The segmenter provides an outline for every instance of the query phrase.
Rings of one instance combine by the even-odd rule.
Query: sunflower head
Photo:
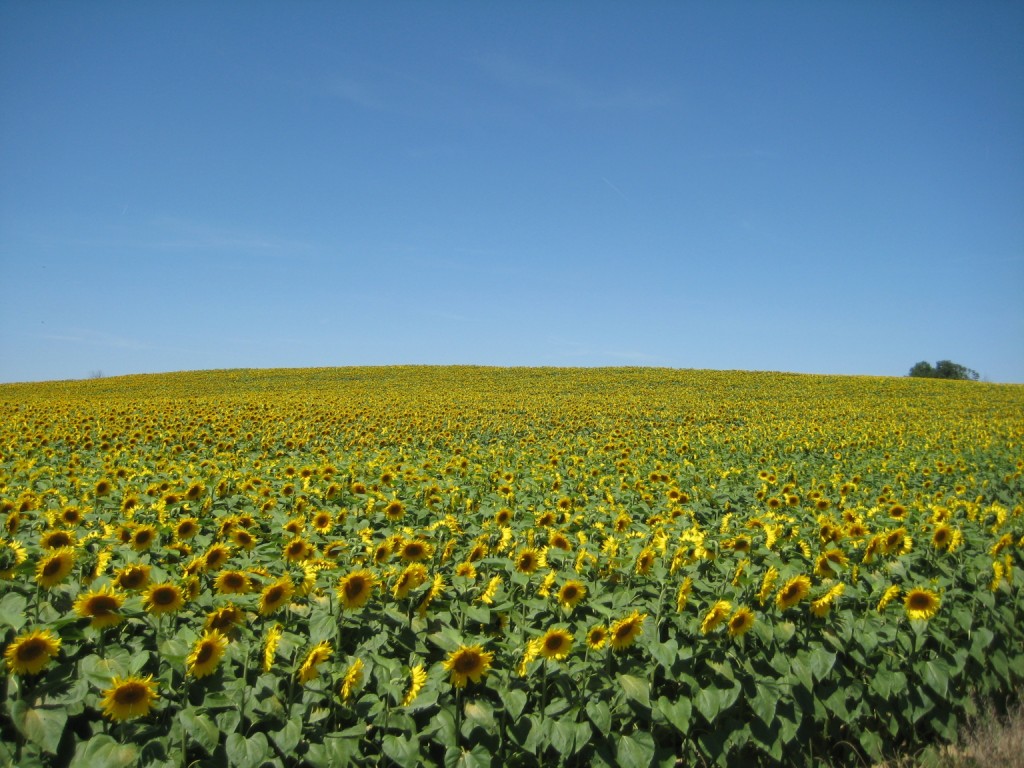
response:
[[[548,631],[538,640],[538,653],[545,658],[560,660],[566,658],[570,652],[574,642],[572,634],[564,629],[553,629]]]
[[[216,668],[228,645],[228,638],[218,630],[214,629],[205,631],[201,638],[197,641],[186,661],[187,671],[197,679],[211,674]]]
[[[456,688],[464,688],[468,680],[478,684],[490,668],[493,661],[493,653],[484,651],[481,645],[462,646],[449,654],[443,667],[451,673],[451,685]]]
[[[644,620],[647,618],[647,614],[642,614],[637,610],[628,616],[613,623],[609,630],[609,640],[612,648],[617,651],[623,650],[632,645],[642,632]]]
[[[8,669],[12,674],[21,675],[37,674],[42,671],[59,652],[61,645],[61,639],[48,629],[30,631],[15,638],[6,649],[4,655]]]
[[[145,677],[131,676],[126,678],[117,677],[113,678],[111,687],[104,691],[100,703],[104,715],[113,720],[119,721],[142,717],[148,714],[158,696],[157,691],[157,683],[152,680],[152,676]]]
[[[360,570],[349,574],[341,579],[338,586],[338,595],[345,609],[351,609],[360,607],[365,604],[372,594],[376,581],[374,574],[367,570]]]
[[[36,571],[36,580],[39,585],[45,588],[50,588],[62,582],[72,571],[75,560],[75,554],[73,549],[69,547],[63,547],[53,551],[39,562]]]
[[[939,597],[934,591],[923,588],[911,588],[904,599],[905,612],[910,619],[925,620],[932,618],[938,611],[941,602]]]
[[[752,611],[744,605],[738,609],[728,620],[728,633],[730,637],[740,637],[752,628],[755,622],[755,617]]]
[[[569,611],[576,606],[585,596],[587,591],[586,587],[580,582],[576,580],[569,580],[559,590],[557,594],[557,602]]]
[[[74,611],[83,617],[91,619],[90,626],[94,628],[101,628],[116,625],[125,619],[119,612],[125,598],[112,589],[108,584],[98,589],[80,594],[74,604]]]
[[[151,585],[147,590],[144,601],[144,608],[149,612],[155,615],[159,615],[176,612],[184,606],[185,596],[179,585],[168,582]]]

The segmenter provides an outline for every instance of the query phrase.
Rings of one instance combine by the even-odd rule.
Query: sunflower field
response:
[[[500,369],[465,367],[386,367],[181,373],[0,387],[0,766],[441,766],[866,764],[956,737],[958,725],[983,701],[1004,704],[1024,679],[1024,386],[931,380],[648,369]]]

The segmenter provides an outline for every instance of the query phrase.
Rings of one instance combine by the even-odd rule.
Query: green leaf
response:
[[[638,732],[632,735],[623,735],[619,738],[616,751],[617,760],[619,765],[635,768],[651,765],[654,759],[655,749],[652,736],[645,732]]]
[[[292,754],[302,737],[302,721],[298,718],[292,717],[281,730],[271,733],[270,737],[283,754],[288,755]]]
[[[513,719],[517,719],[523,711],[526,705],[528,698],[526,692],[518,689],[504,689],[500,691],[500,696],[504,705],[507,714]]]
[[[179,720],[187,735],[203,748],[211,756],[216,749],[220,739],[220,731],[209,716],[190,707],[179,712]]]
[[[711,723],[722,712],[728,709],[738,698],[740,691],[739,685],[728,688],[705,687],[698,691],[694,701],[699,712]]]
[[[493,712],[493,708],[488,702],[481,700],[467,701],[464,710],[467,723],[484,728],[489,731],[495,729],[495,721]]]
[[[552,723],[550,734],[550,739],[551,745],[564,759],[573,753],[573,746],[575,738],[575,725],[572,721],[563,718]]]
[[[611,730],[612,720],[609,706],[605,701],[592,699],[586,705],[586,712],[593,725],[597,728],[598,732],[608,734]]]
[[[109,650],[105,658],[101,658],[97,655],[91,655],[82,659],[79,664],[79,674],[92,685],[102,690],[110,687],[114,676],[125,677],[129,674],[130,656],[128,652],[122,649]]]
[[[384,736],[382,743],[382,751],[399,766],[411,766],[419,763],[419,743],[417,739],[405,736],[389,735]]]
[[[943,699],[946,697],[949,679],[949,670],[937,660],[930,660],[925,662],[921,666],[921,676],[924,682]]]
[[[10,710],[11,717],[17,729],[28,741],[37,745],[45,752],[55,755],[67,720],[67,712],[62,708],[38,707],[33,709],[23,700],[16,700]]]
[[[791,660],[790,669],[792,674],[803,687],[808,691],[813,693],[814,688],[813,675],[810,663],[807,654],[799,654]]]
[[[815,679],[819,681],[824,680],[834,665],[837,657],[836,653],[829,652],[823,648],[819,647],[809,651],[807,663]]]
[[[884,745],[884,741],[879,735],[871,731],[865,730],[859,735],[859,741],[861,746],[869,757],[873,760],[881,760]]]
[[[0,625],[6,625],[11,627],[17,631],[21,629],[25,624],[27,620],[26,610],[27,604],[27,600],[24,596],[12,592],[5,595],[0,601]]]
[[[684,697],[672,703],[667,697],[661,696],[657,702],[657,706],[658,710],[662,715],[680,734],[685,735],[689,734],[692,712],[692,706],[690,700]]]
[[[324,641],[334,641],[338,635],[338,627],[337,620],[334,615],[326,611],[320,610],[316,610],[311,613],[309,620],[309,643],[312,645]]]
[[[269,745],[265,734],[259,731],[251,737],[247,738],[240,733],[236,732],[228,736],[226,742],[226,751],[230,765],[240,768],[256,768],[266,759]]]
[[[768,726],[774,721],[778,696],[776,692],[768,688],[760,687],[756,695],[749,700],[751,709],[761,722]]]
[[[139,754],[138,750],[134,745],[128,744],[123,745],[107,734],[97,734],[87,741],[79,744],[68,768],[95,768],[99,766],[106,768],[129,768],[135,765]]]
[[[322,743],[310,742],[308,751],[304,756],[304,761],[309,763],[315,768],[342,768],[352,763],[354,757],[358,755],[358,738],[344,737],[331,734],[324,736]]]
[[[678,642],[673,638],[669,638],[665,643],[659,642],[656,639],[648,644],[648,649],[651,655],[666,671],[670,671],[675,663],[678,659]]]
[[[637,703],[645,707],[650,707],[649,688],[649,684],[647,680],[630,675],[620,674],[618,677],[618,681],[627,699]]]

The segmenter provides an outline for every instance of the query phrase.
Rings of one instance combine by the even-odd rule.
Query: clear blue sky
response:
[[[954,359],[994,381],[1024,382],[1024,5],[1018,2],[459,2],[337,3],[329,2],[0,2],[0,382],[193,369],[383,364],[632,365],[903,376],[918,360]]]

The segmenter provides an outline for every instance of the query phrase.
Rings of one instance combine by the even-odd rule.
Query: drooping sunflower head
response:
[[[612,648],[618,652],[631,646],[643,630],[643,623],[648,614],[642,614],[637,610],[628,616],[613,623],[609,630],[609,640]]]
[[[940,598],[934,591],[923,588],[913,588],[908,591],[904,600],[904,604],[907,615],[910,619],[921,620],[927,620],[936,615],[940,606]]]
[[[131,676],[126,678],[118,677],[113,678],[111,687],[104,691],[100,703],[104,715],[113,720],[120,721],[142,717],[148,714],[158,696],[157,691],[157,684],[150,675],[144,678],[136,676]]]
[[[74,604],[74,610],[80,616],[91,619],[90,626],[96,628],[101,628],[116,625],[125,619],[119,612],[125,599],[108,585],[105,585],[101,588],[80,594]]]
[[[75,560],[74,550],[70,547],[63,547],[53,551],[42,559],[37,566],[36,573],[36,580],[39,585],[45,588],[50,588],[62,582],[72,571]]]
[[[360,607],[365,604],[372,594],[376,581],[373,573],[365,569],[351,573],[340,580],[338,588],[338,595],[345,609],[351,609]]]
[[[478,684],[490,668],[493,661],[493,653],[484,651],[481,645],[461,646],[457,650],[450,652],[443,667],[451,673],[451,685],[456,688],[464,688],[468,680]]]
[[[228,638],[219,631],[214,629],[205,631],[201,638],[197,641],[186,661],[187,671],[195,677],[199,678],[209,675],[216,669],[228,645]]]
[[[779,591],[776,596],[776,604],[779,609],[785,610],[795,605],[807,597],[810,591],[811,585],[809,577],[801,574],[788,580]]]
[[[205,623],[205,629],[212,630],[216,630],[231,637],[239,625],[243,622],[245,615],[243,611],[233,604],[230,604],[210,612],[207,616]]]
[[[427,578],[427,572],[425,566],[419,563],[413,563],[406,567],[399,576],[393,589],[393,595],[398,599],[403,599],[408,596],[411,591],[425,582]]]
[[[743,635],[752,628],[755,622],[755,617],[752,611],[748,607],[744,606],[738,609],[729,619],[728,624],[728,633],[730,637],[739,637]]]
[[[134,564],[125,567],[119,570],[115,578],[115,584],[122,589],[132,591],[141,589],[149,583],[151,566],[147,564]]]
[[[330,643],[326,641],[321,641],[312,648],[308,653],[298,672],[299,682],[304,684],[312,680],[318,676],[319,672],[319,666],[330,658],[333,653],[333,649]]]
[[[15,638],[6,649],[4,655],[8,669],[13,674],[20,675],[37,674],[42,671],[59,652],[62,640],[49,629],[42,629],[24,633]]]
[[[701,624],[700,630],[702,634],[708,634],[718,627],[728,617],[732,607],[728,601],[717,601],[708,611],[704,617]]]
[[[294,583],[288,574],[264,587],[260,597],[258,609],[261,615],[268,615],[289,602],[294,592]]]

